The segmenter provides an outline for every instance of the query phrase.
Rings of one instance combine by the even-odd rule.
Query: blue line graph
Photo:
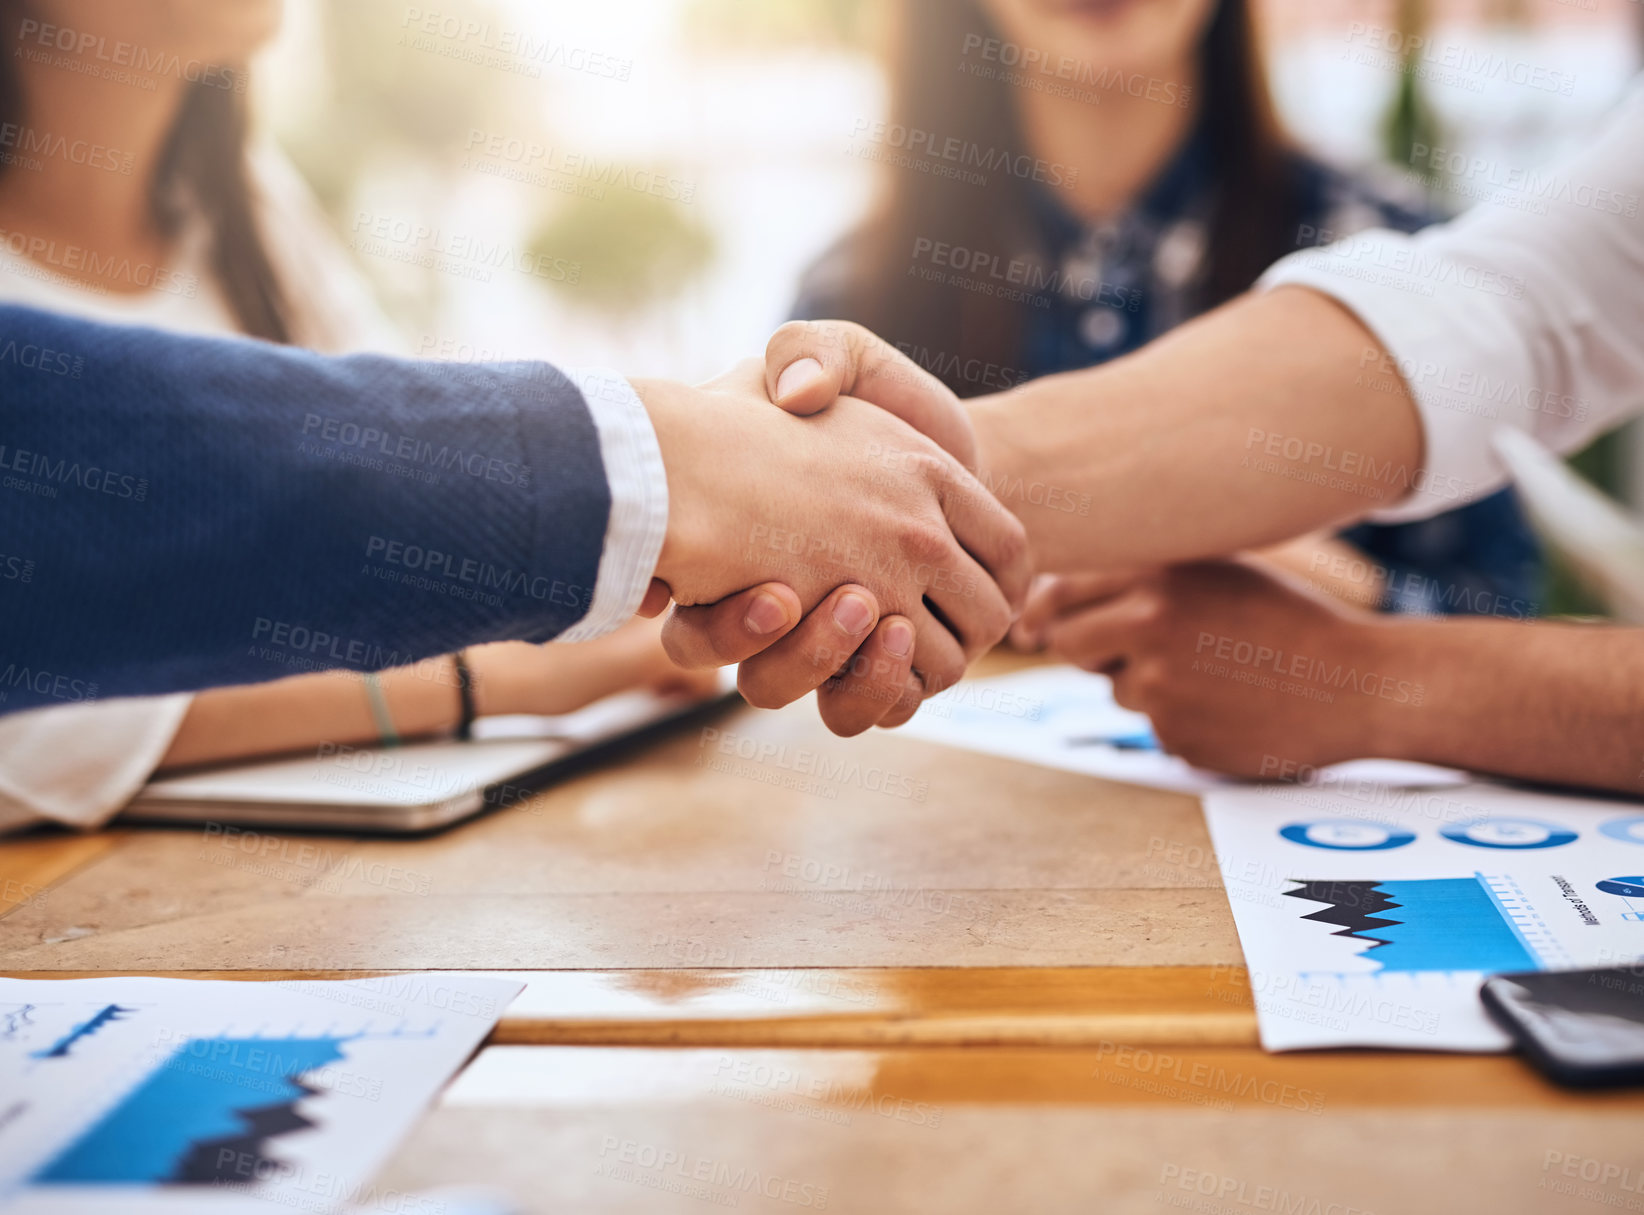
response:
[[[109,1003],[91,1017],[77,1025],[67,1034],[47,1048],[32,1053],[32,1057],[38,1059],[65,1058],[77,1042],[90,1037],[106,1026],[120,1020],[126,1015],[134,1013],[136,1009]]]
[[[36,1006],[27,1002],[6,1009],[0,1013],[0,1042],[14,1041],[27,1030],[34,1026]]]

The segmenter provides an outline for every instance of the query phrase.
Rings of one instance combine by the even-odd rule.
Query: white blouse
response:
[[[1518,428],[1556,451],[1571,452],[1644,408],[1644,82],[1638,82],[1588,147],[1556,166],[1524,172],[1477,160],[1448,166],[1489,199],[1456,220],[1410,235],[1379,230],[1287,257],[1263,276],[1261,287],[1301,284],[1331,296],[1356,314],[1387,348],[1389,366],[1369,351],[1363,375],[1404,379],[1419,407],[1425,434],[1425,476],[1408,499],[1371,517],[1380,522],[1400,522],[1434,515],[1501,487],[1508,474],[1490,447],[1497,428]]]
[[[169,748],[193,698],[187,694],[66,705],[0,717],[0,833],[47,819],[82,828],[97,827],[118,812],[149,778]],[[401,343],[296,171],[276,152],[265,147],[251,157],[252,178],[264,240],[290,306],[295,342],[329,354],[363,350],[400,354]],[[209,235],[201,222],[187,225],[163,270],[133,269],[133,279],[147,290],[120,293],[100,290],[62,276],[18,252],[22,240],[0,231],[0,300],[113,323],[136,324],[199,335],[233,335],[238,326],[209,266]]]

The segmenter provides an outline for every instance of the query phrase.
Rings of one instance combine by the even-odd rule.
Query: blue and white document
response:
[[[1410,789],[1332,776],[1309,785],[1221,789],[1204,795],[1205,813],[1250,973],[1263,1045],[1272,1050],[1353,1046],[1489,1051],[1506,1049],[1509,1040],[1489,1019],[1476,994],[1485,977],[1502,972],[1628,966],[1644,962],[1644,804],[1538,793],[1484,783]]]
[[[0,981],[0,1206],[16,1212],[341,1210],[382,1203],[369,1189],[371,1179],[432,1099],[484,1040],[522,983],[454,974],[408,974],[352,981],[224,982],[147,978]]]

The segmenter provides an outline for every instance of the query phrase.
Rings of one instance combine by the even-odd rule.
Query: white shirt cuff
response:
[[[106,823],[136,795],[164,758],[192,702],[191,693],[73,703],[15,713],[0,721],[0,832],[43,821],[53,821],[82,829],[94,829]]]
[[[596,427],[611,501],[609,517],[591,605],[583,619],[555,639],[559,642],[589,641],[612,632],[635,614],[653,577],[667,528],[669,506],[666,474],[656,436],[642,401],[625,377],[604,369],[566,369],[565,374],[580,388]]]

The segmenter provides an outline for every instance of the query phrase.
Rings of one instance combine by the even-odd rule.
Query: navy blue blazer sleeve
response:
[[[547,364],[468,365],[417,363],[370,356],[329,358],[258,341],[192,338],[0,306],[0,713],[68,702],[259,682],[318,668],[380,669],[492,639],[549,640],[580,620],[591,603],[611,502],[594,421],[577,386]]]

